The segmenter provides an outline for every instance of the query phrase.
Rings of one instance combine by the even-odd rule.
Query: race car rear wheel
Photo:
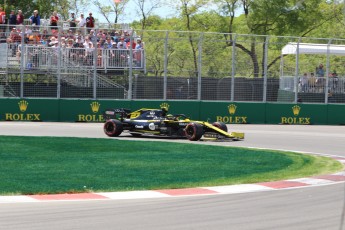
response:
[[[212,125],[226,132],[228,131],[226,124],[222,122],[214,122]]]
[[[199,140],[202,136],[204,132],[203,127],[201,124],[195,123],[190,123],[186,126],[185,130],[185,134],[188,140],[189,139],[191,141],[195,141]]]
[[[111,119],[112,120],[107,120],[104,125],[104,132],[107,136],[111,137],[115,137],[120,135],[121,134],[123,130],[123,126],[121,122],[119,120]]]

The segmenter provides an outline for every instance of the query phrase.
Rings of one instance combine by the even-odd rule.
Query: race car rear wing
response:
[[[127,115],[131,113],[131,110],[129,109],[123,108],[119,108],[115,109],[111,108],[110,109],[106,109],[103,113],[103,116],[104,120],[117,119],[122,119],[127,117]]]

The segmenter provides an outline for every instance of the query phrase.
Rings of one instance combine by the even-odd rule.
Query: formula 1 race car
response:
[[[244,139],[244,133],[239,133],[235,132],[229,133],[227,131],[227,126],[221,122],[207,123],[209,122],[190,120],[185,114],[177,114],[175,115],[167,114],[168,110],[166,106],[159,109],[152,109],[144,108],[131,112],[131,110],[123,108],[113,109],[106,109],[103,114],[103,116],[106,121],[104,125],[104,131],[107,136],[112,137],[118,136],[123,132],[127,132],[134,136],[150,135],[174,137],[184,137],[192,141],[196,141],[202,138],[215,140],[224,139],[235,140]]]

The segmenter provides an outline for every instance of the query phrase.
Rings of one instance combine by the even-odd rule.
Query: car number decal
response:
[[[154,123],[150,123],[149,126],[150,131],[151,130],[155,130],[155,126]]]

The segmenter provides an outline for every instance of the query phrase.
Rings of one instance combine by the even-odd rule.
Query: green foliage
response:
[[[38,10],[39,14],[42,18],[49,18],[51,15],[53,11],[57,11],[62,17],[65,21],[67,19],[69,14],[69,10],[71,9],[70,1],[66,0],[38,0],[34,1],[30,0],[17,0],[15,1],[9,1],[9,2],[6,7],[6,12],[9,16],[10,10],[13,10],[12,9],[16,11],[18,10],[22,10],[24,17],[24,18],[28,18],[32,15],[34,10]]]
[[[190,1],[179,1],[175,2],[176,9],[180,12],[179,17],[161,20],[159,26],[152,24],[148,25],[147,29],[160,29],[178,31],[223,32],[223,33],[234,32],[238,34],[270,35],[289,36],[287,35],[302,36],[309,35],[321,30],[323,35],[328,28],[326,25],[331,22],[335,15],[339,15],[340,6],[336,4],[335,8],[324,0],[314,0],[306,1],[298,5],[296,1],[274,0],[259,0],[251,1],[247,13],[234,18],[236,10],[242,7],[241,1],[231,0],[215,0],[210,3],[217,4],[218,10],[202,10],[201,1],[192,2]],[[201,40],[190,34],[189,43],[186,34],[185,41],[173,42],[169,41],[169,47],[176,52],[171,52],[169,63],[173,63],[178,73],[184,75],[183,70],[193,72],[193,61],[197,62],[196,56],[191,51],[195,53],[198,49],[197,42],[202,40],[203,52],[202,61],[203,59],[202,70],[203,76],[218,76],[218,77],[229,76],[231,72],[231,65],[228,64],[231,60],[232,36],[224,34],[223,37],[218,38],[210,37]],[[238,40],[236,45],[238,50],[236,56],[238,68],[236,73],[242,76],[252,76],[257,77],[263,75],[262,63],[264,59],[265,50],[263,45],[264,41],[253,37],[239,41]],[[276,52],[269,52],[269,60],[275,61],[280,54],[281,49],[288,41],[280,44]],[[276,77],[279,72],[279,66],[275,64],[270,65],[269,73]],[[218,75],[213,72],[218,69]]]

